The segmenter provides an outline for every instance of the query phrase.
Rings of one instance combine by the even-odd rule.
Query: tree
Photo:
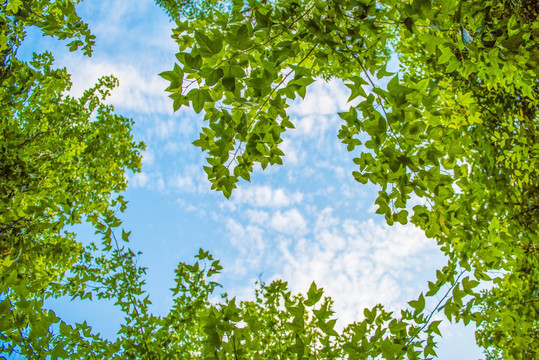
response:
[[[51,54],[36,55],[31,63],[20,62],[15,55],[26,25],[38,25],[47,35],[73,39],[69,46],[90,52],[93,38],[74,10],[75,2],[30,2],[10,0],[0,5],[1,102],[0,313],[1,352],[18,352],[27,358],[184,359],[198,358],[397,359],[435,358],[435,339],[440,321],[432,317],[442,309],[447,318],[478,325],[477,340],[490,358],[535,359],[539,345],[537,303],[539,299],[538,241],[539,151],[537,70],[539,64],[537,6],[532,0],[517,4],[500,1],[353,1],[197,2],[157,1],[178,22],[173,34],[180,48],[177,66],[161,75],[167,80],[175,108],[190,106],[208,121],[195,145],[208,153],[206,171],[213,187],[229,198],[239,178],[248,179],[255,165],[280,164],[283,153],[279,148],[282,133],[293,126],[286,114],[287,100],[303,95],[315,78],[340,78],[360,102],[339,116],[344,120],[338,136],[350,151],[358,151],[354,176],[360,183],[373,182],[381,187],[376,203],[388,224],[412,222],[438,241],[449,263],[437,273],[437,281],[398,314],[389,313],[380,306],[364,310],[364,319],[336,332],[331,302],[313,282],[307,294],[291,295],[285,283],[259,284],[255,300],[238,302],[224,294],[220,302],[209,301],[219,286],[210,278],[222,269],[209,253],[201,250],[194,264],[178,264],[173,309],[161,318],[149,313],[149,298],[143,290],[145,269],[136,265],[136,254],[126,246],[130,233],[122,230],[115,212],[127,206],[119,193],[125,188],[124,170],[139,170],[142,145],[134,142],[130,134],[132,121],[114,114],[112,107],[102,102],[116,81],[105,77],[78,100],[63,94],[70,84],[65,70],[53,69]],[[126,317],[116,340],[104,339],[85,324],[68,325],[43,306],[43,299],[65,295],[87,299],[95,297],[114,300]],[[103,240],[83,246],[65,225],[89,221]],[[387,62],[395,53],[401,66],[397,75],[387,71]],[[439,296],[434,312],[425,311],[427,297]],[[423,198],[424,204],[408,209],[410,197]],[[385,88],[374,80],[390,78]],[[364,144],[357,138],[360,134],[369,138]]]
[[[350,90],[350,100],[360,98],[359,104],[340,114],[344,122],[338,136],[351,152],[362,145],[354,161],[360,168],[353,174],[359,183],[371,182],[380,186],[377,213],[384,215],[388,224],[412,222],[438,241],[449,262],[427,295],[435,295],[444,283],[453,287],[452,294],[441,307],[448,318],[478,324],[477,341],[493,357],[535,359],[539,343],[537,303],[539,299],[538,234],[539,204],[539,130],[538,113],[539,27],[537,2],[416,0],[412,1],[252,1],[232,1],[226,11],[208,11],[193,19],[175,18],[178,27],[172,31],[180,49],[174,69],[160,75],[171,82],[168,90],[176,108],[190,105],[197,113],[204,111],[205,126],[194,144],[208,155],[205,168],[213,187],[229,197],[240,178],[248,180],[254,166],[280,164],[283,153],[279,148],[282,133],[293,126],[286,113],[287,100],[305,96],[306,88],[318,77],[341,79]],[[399,58],[399,73],[389,73],[386,68],[391,53]],[[424,204],[408,209],[410,197],[424,199]],[[159,2],[172,15],[175,1]],[[386,88],[378,85],[376,79],[390,78]],[[358,138],[358,133],[369,136],[364,145]],[[489,290],[474,290],[480,284]]]
[[[63,345],[75,343],[69,337],[77,331],[60,324],[59,337],[52,333],[52,326],[60,321],[52,312],[42,308],[44,299],[63,295],[84,296],[84,283],[77,283],[73,280],[79,272],[80,263],[89,265],[92,258],[91,246],[85,249],[67,226],[87,221],[103,231],[107,224],[118,222],[113,211],[125,208],[125,202],[119,194],[127,185],[124,172],[128,169],[137,172],[140,168],[140,154],[143,144],[134,142],[130,133],[132,120],[114,114],[112,107],[102,102],[118,81],[112,77],[104,77],[78,99],[64,95],[71,85],[67,71],[52,68],[53,58],[50,53],[35,54],[31,63],[22,62],[16,57],[17,49],[24,37],[26,27],[32,25],[39,27],[45,35],[73,39],[68,45],[72,51],[80,47],[90,56],[94,37],[76,13],[74,1],[54,2],[33,2],[13,0],[0,4],[0,83],[0,287],[0,338],[2,350],[17,351],[30,358],[44,358],[48,353],[54,357],[64,355]],[[102,244],[105,250],[112,246],[109,239]]]

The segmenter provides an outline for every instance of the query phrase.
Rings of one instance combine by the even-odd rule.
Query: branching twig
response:
[[[134,298],[130,291],[127,291],[127,294],[132,305],[138,318],[140,319],[141,318],[139,310],[137,306]],[[148,354],[150,354],[150,352],[144,332],[141,323],[140,327],[141,333],[144,341],[144,345],[146,349]],[[116,237],[114,231],[111,231],[112,236],[114,240],[116,247],[117,250],[120,255],[121,251]],[[128,276],[124,266],[122,264],[122,271],[125,277],[126,282],[127,280],[127,276]]]
[[[193,83],[197,82],[196,80],[192,80],[187,86],[183,87],[182,88],[182,92],[185,92]]]
[[[23,332],[20,326],[17,323],[17,329],[21,338],[21,340],[24,344],[29,349],[33,352],[34,355],[36,355],[35,351],[30,342],[29,342],[27,337],[25,337]],[[14,305],[10,298],[8,293],[6,293],[6,298],[9,302],[10,306],[10,311],[13,318],[15,321],[15,314],[13,310]]]
[[[449,295],[452,290],[459,284],[460,277],[464,274],[465,270],[462,270],[458,276],[457,277],[454,284],[448,289],[444,295],[439,301],[435,307],[431,312],[427,318],[423,326],[419,329],[415,335],[411,337],[407,343],[405,344],[404,348],[407,348],[419,335],[429,324],[431,320],[435,313],[439,312],[445,305],[446,304],[442,305],[442,304]]]
[[[312,6],[300,16],[297,18],[288,26],[280,32],[276,34],[271,37],[266,41],[262,43],[254,45],[251,47],[245,50],[236,53],[231,56],[230,58],[221,60],[215,67],[219,67],[223,62],[228,61],[229,61],[239,55],[244,54],[252,50],[261,46],[264,46],[268,44],[280,36],[285,32],[287,31],[300,20],[306,16],[314,7],[316,5],[312,5]]]
[[[379,105],[380,105],[383,113],[387,122],[389,130],[397,142],[398,146],[402,151],[402,147],[399,139],[396,135],[389,121],[387,113],[383,105],[383,100],[379,94],[375,93],[375,94],[379,101]],[[372,88],[376,88],[376,87],[368,72],[359,58],[355,52],[351,52],[352,55],[361,68]],[[340,34],[338,35],[342,42],[348,50],[350,50],[346,41]]]
[[[268,95],[262,105],[258,108],[257,112],[253,118],[248,125],[248,129],[252,126],[258,117],[262,109],[268,102],[272,96],[277,90],[295,70],[291,70],[291,71],[287,73],[283,79],[277,85]],[[244,141],[240,141],[238,148],[234,153],[232,158],[226,167],[228,169],[234,160],[235,160],[243,142]],[[301,65],[312,53],[319,44],[315,44],[313,47],[305,56],[296,66]]]

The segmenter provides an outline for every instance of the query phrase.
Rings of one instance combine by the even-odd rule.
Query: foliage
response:
[[[206,12],[193,21],[176,18],[177,27],[172,33],[179,47],[175,68],[160,75],[169,81],[175,111],[182,106],[191,106],[197,113],[203,111],[207,124],[194,144],[208,154],[205,169],[213,187],[229,197],[240,178],[248,180],[255,166],[281,165],[283,153],[279,148],[284,131],[294,127],[286,113],[287,100],[305,96],[307,87],[318,78],[338,77],[350,90],[350,99],[359,103],[340,115],[344,122],[338,135],[349,151],[359,151],[354,161],[360,168],[352,174],[358,182],[380,185],[377,213],[384,215],[388,224],[411,222],[436,239],[449,260],[451,271],[445,271],[428,295],[433,297],[444,283],[453,287],[452,295],[441,307],[448,318],[478,325],[477,340],[493,358],[499,355],[507,359],[536,358],[539,343],[537,303],[539,299],[538,267],[539,171],[539,130],[538,113],[539,27],[537,2],[416,0],[306,1],[256,1],[232,1],[231,10]],[[397,74],[388,72],[387,65],[392,52],[400,60]],[[469,274],[457,282],[456,266]],[[421,199],[424,203],[410,208],[409,199]],[[376,79],[389,79],[385,87]]]
[[[20,61],[16,56],[17,49],[24,37],[26,26],[37,25],[44,34],[74,40],[67,45],[73,50],[81,46],[85,53],[90,54],[93,38],[87,27],[75,13],[74,2],[25,2],[14,0],[0,4],[0,61],[2,65],[0,76],[0,306],[0,338],[2,350],[19,351],[30,358],[44,358],[47,351],[54,357],[64,354],[63,346],[74,343],[72,336],[77,332],[60,324],[60,336],[50,333],[50,326],[60,321],[52,312],[42,308],[44,299],[64,295],[78,296],[85,282],[75,284],[69,277],[71,273],[77,275],[76,264],[90,260],[92,253],[78,242],[67,227],[87,220],[99,230],[107,223],[114,223],[114,208],[125,208],[125,201],[118,194],[126,188],[125,170],[140,170],[140,151],[144,146],[134,142],[130,133],[132,120],[114,114],[112,106],[102,103],[117,82],[113,77],[104,77],[78,99],[65,95],[71,85],[66,69],[54,69],[52,54],[34,54],[33,60],[28,63]],[[110,248],[110,239],[103,242],[104,249]]]
[[[150,300],[144,290],[144,269],[136,265],[137,255],[126,246],[130,233],[118,229],[121,223],[115,214],[127,206],[119,193],[126,188],[125,170],[139,171],[141,145],[130,136],[132,121],[115,114],[103,101],[117,81],[108,76],[78,99],[65,95],[71,83],[65,70],[53,69],[51,54],[36,55],[29,64],[15,57],[26,26],[36,25],[49,35],[71,40],[70,49],[81,47],[90,55],[93,36],[74,11],[75,1],[50,2],[11,0],[0,3],[1,96],[0,279],[0,337],[2,354],[17,352],[26,358],[187,359],[197,358],[332,359],[411,359],[435,357],[435,335],[441,335],[435,317],[442,310],[448,319],[478,324],[477,341],[492,359],[535,359],[539,346],[537,302],[539,298],[538,244],[539,180],[538,98],[539,26],[535,2],[420,0],[269,1],[195,2],[157,1],[178,22],[173,34],[180,49],[177,66],[161,75],[167,80],[175,108],[190,106],[208,121],[195,144],[209,155],[205,169],[214,188],[230,197],[240,177],[247,180],[255,167],[282,163],[281,134],[294,126],[286,114],[287,100],[305,96],[308,86],[318,78],[339,77],[350,90],[350,99],[358,103],[343,113],[339,137],[350,151],[357,151],[355,179],[380,185],[377,212],[390,224],[412,222],[438,241],[449,263],[437,272],[437,281],[428,283],[429,291],[409,303],[409,308],[393,315],[379,306],[364,311],[364,318],[337,332],[331,302],[313,282],[307,294],[291,295],[285,283],[260,284],[254,300],[238,302],[225,294],[220,301],[214,298],[219,287],[211,278],[222,269],[218,262],[201,249],[194,264],[180,263],[175,273],[174,306],[166,316],[158,317],[149,312]],[[43,306],[48,297],[112,300],[126,316],[117,339],[105,339],[85,324],[68,325]],[[103,241],[83,245],[67,227],[85,221],[92,225]],[[396,75],[386,69],[391,56],[398,56],[400,67]],[[424,202],[410,209],[408,202],[413,197]],[[389,80],[384,87],[376,79]]]
[[[155,3],[163,8],[171,18],[177,18],[184,17],[194,19],[203,16],[204,13],[214,10],[223,10],[226,8],[226,4],[210,0],[156,0]]]

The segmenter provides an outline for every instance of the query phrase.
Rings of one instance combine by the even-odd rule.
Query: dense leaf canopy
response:
[[[294,126],[287,114],[288,101],[305,96],[308,86],[318,79],[339,78],[350,90],[351,108],[343,113],[339,137],[348,151],[356,153],[354,179],[378,185],[377,211],[390,224],[412,222],[437,242],[449,261],[428,289],[399,313],[388,313],[381,305],[364,311],[364,318],[337,332],[331,302],[313,282],[306,295],[291,295],[285,283],[260,284],[255,300],[238,302],[226,296],[218,303],[209,300],[218,287],[210,278],[221,270],[219,262],[201,249],[194,264],[178,264],[173,309],[162,318],[149,313],[147,295],[142,291],[144,269],[135,265],[135,254],[124,245],[129,236],[114,213],[124,209],[125,170],[139,171],[142,145],[133,141],[130,133],[132,121],[113,113],[112,107],[102,102],[116,82],[106,77],[77,100],[64,94],[71,84],[65,70],[53,69],[51,54],[36,55],[28,64],[17,59],[16,53],[26,26],[37,25],[45,34],[73,40],[68,47],[90,53],[94,38],[75,12],[75,1],[58,2],[9,0],[0,5],[0,127],[0,202],[0,336],[2,352],[18,352],[29,358],[189,358],[410,359],[435,357],[435,336],[441,334],[434,316],[441,311],[449,319],[477,325],[476,341],[491,359],[536,359],[539,346],[539,117],[539,34],[538,5],[534,0],[510,1],[389,0],[325,1],[157,1],[177,23],[172,35],[179,47],[175,68],[161,74],[168,82],[175,109],[189,105],[207,121],[194,144],[207,154],[206,172],[213,187],[229,198],[240,179],[248,180],[254,168],[282,163],[282,134]],[[42,306],[46,297],[112,298],[126,315],[117,340],[103,339],[84,324],[68,325]],[[65,226],[88,220],[104,240],[84,247]],[[426,311],[426,302],[439,298],[433,311]],[[398,71],[387,67],[392,58],[398,62]]]
[[[111,248],[110,230],[106,233],[107,227],[118,222],[114,214],[117,208],[125,207],[125,201],[118,194],[126,188],[125,170],[140,170],[140,151],[144,145],[133,142],[131,132],[132,120],[113,114],[113,107],[102,102],[117,82],[113,77],[104,77],[78,99],[65,95],[71,86],[69,75],[64,69],[54,69],[52,54],[34,54],[33,60],[28,63],[20,61],[16,56],[17,50],[25,34],[25,27],[32,25],[39,26],[44,34],[74,40],[67,45],[73,51],[80,46],[90,55],[93,38],[87,27],[76,14],[73,2],[31,2],[9,1],[0,5],[0,61],[2,65],[0,76],[0,260],[0,334],[1,350],[16,351],[29,358],[44,358],[48,354],[55,358],[78,352],[82,358],[85,352],[79,348],[78,331],[86,329],[84,325],[78,325],[76,330],[66,326],[50,311],[42,308],[45,298],[66,295],[85,297],[91,295],[85,291],[86,282],[97,276],[77,280],[88,271],[107,272],[107,264],[122,269],[118,259],[108,262],[103,255],[92,256],[95,245],[84,248],[66,226],[88,221],[104,234],[103,250]],[[52,333],[52,325],[60,323],[59,334]],[[93,262],[103,266],[91,268]],[[100,352],[97,347],[86,351]]]
[[[506,358],[534,358],[539,344],[537,301],[539,294],[538,250],[539,188],[539,127],[538,118],[539,22],[536,2],[482,1],[363,1],[319,1],[233,2],[227,12],[216,9],[190,20],[179,19],[174,32],[180,51],[177,55],[179,65],[161,75],[170,81],[169,92],[176,108],[188,104],[197,112],[203,111],[207,124],[194,144],[208,153],[206,171],[215,188],[230,196],[240,177],[248,180],[253,167],[281,163],[282,132],[293,126],[286,113],[287,100],[305,96],[306,88],[317,78],[339,78],[350,88],[350,100],[359,99],[347,112],[339,114],[344,121],[338,136],[349,150],[357,153],[355,178],[361,183],[371,182],[380,186],[377,213],[384,215],[388,224],[411,221],[437,240],[450,261],[428,294],[432,296],[443,283],[454,287],[452,295],[443,306],[447,318],[476,322],[479,327],[477,338],[479,344]],[[387,68],[391,55],[399,59],[398,73],[390,73]],[[163,2],[166,9],[174,8],[175,2]],[[410,209],[409,199],[422,203]],[[490,290],[473,290],[481,283]],[[389,79],[385,87],[380,80]]]

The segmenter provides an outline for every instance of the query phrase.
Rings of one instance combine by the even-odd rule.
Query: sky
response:
[[[383,216],[375,214],[374,202],[379,189],[373,185],[356,183],[351,174],[355,169],[352,159],[358,156],[360,148],[350,154],[336,136],[341,123],[337,113],[348,109],[348,89],[338,82],[317,81],[308,88],[305,100],[292,102],[288,112],[296,129],[286,132],[282,146],[285,156],[284,165],[255,170],[250,182],[241,181],[229,201],[211,189],[202,168],[206,156],[190,143],[198,138],[203,118],[188,107],[172,112],[172,103],[164,90],[169,84],[156,74],[172,69],[178,48],[170,37],[172,26],[164,12],[150,0],[85,0],[76,9],[97,38],[91,59],[79,53],[70,53],[62,42],[43,36],[32,30],[18,53],[24,57],[34,52],[52,51],[58,67],[67,67],[74,83],[70,93],[78,96],[101,76],[113,74],[121,81],[109,100],[118,113],[135,119],[134,137],[146,143],[141,174],[128,174],[129,186],[124,196],[130,203],[122,216],[125,230],[132,231],[130,244],[133,250],[142,252],[138,263],[148,268],[147,285],[154,314],[165,315],[172,304],[173,271],[180,261],[190,262],[200,249],[209,250],[225,267],[218,279],[227,293],[240,299],[253,299],[255,280],[285,279],[293,292],[305,292],[313,280],[333,298],[339,326],[362,319],[363,309],[381,303],[391,310],[399,310],[427,289],[427,280],[435,280],[435,271],[446,263],[434,240],[428,239],[412,225],[387,227]],[[48,304],[64,320],[72,323],[86,321],[103,335],[112,338],[120,327],[122,316],[112,304],[102,301],[84,302],[62,299]],[[437,353],[440,359],[482,359],[482,353],[475,344],[473,329],[445,322],[441,327],[444,338],[439,340]],[[80,227],[81,242],[91,233]]]

